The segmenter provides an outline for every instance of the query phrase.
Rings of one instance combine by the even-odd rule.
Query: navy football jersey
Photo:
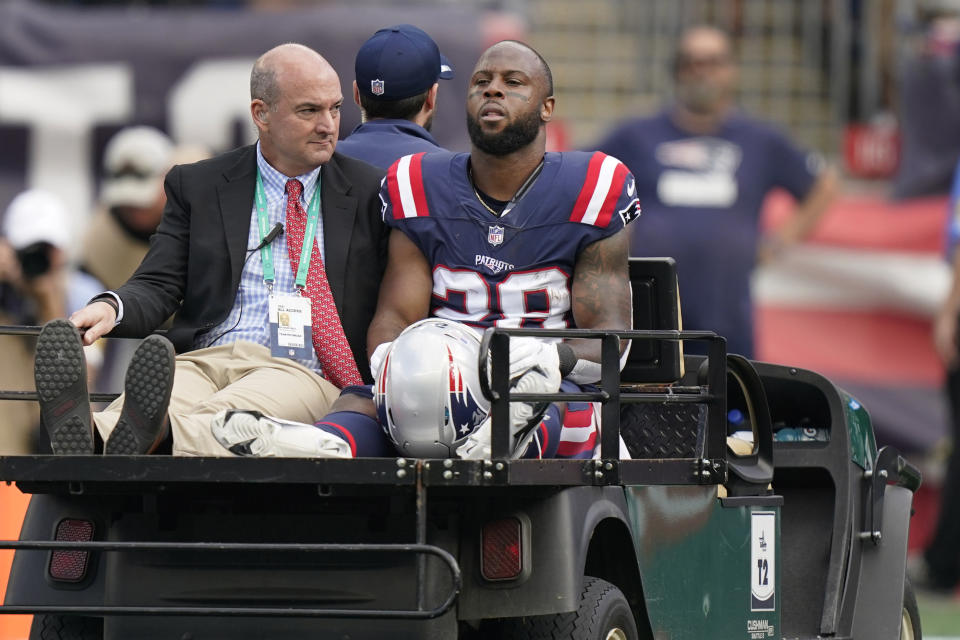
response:
[[[571,152],[546,154],[542,171],[530,188],[498,218],[480,203],[467,173],[469,153],[438,152],[405,156],[391,166],[381,186],[384,222],[406,234],[422,250],[433,270],[432,315],[476,326],[564,328],[574,326],[571,309],[571,279],[579,253],[589,244],[617,233],[640,214],[634,178],[622,162],[603,153]]]

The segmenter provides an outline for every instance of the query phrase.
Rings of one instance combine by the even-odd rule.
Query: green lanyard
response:
[[[319,218],[320,198],[320,176],[318,175],[316,188],[309,204],[307,212],[307,220],[298,268],[295,283],[297,288],[301,289],[305,288],[312,250],[314,245],[314,238]],[[258,221],[261,239],[267,236],[270,230],[267,202],[260,172],[258,167],[255,194],[255,199],[258,216]],[[260,249],[265,282],[271,290],[275,277],[271,244],[267,244]]]

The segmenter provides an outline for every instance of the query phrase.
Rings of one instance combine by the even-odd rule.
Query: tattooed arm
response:
[[[575,266],[572,287],[572,309],[576,327],[586,329],[610,329],[627,330],[632,327],[632,309],[628,263],[628,235],[625,229],[615,234],[588,245],[579,255]],[[601,340],[570,340],[566,342],[578,358],[600,363]],[[621,347],[621,354],[628,344],[623,341]]]

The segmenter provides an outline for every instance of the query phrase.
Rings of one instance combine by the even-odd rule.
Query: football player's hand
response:
[[[382,343],[376,347],[370,358],[370,367],[372,375],[375,380],[378,378],[384,362],[387,353],[393,341]]]
[[[511,402],[509,409],[510,423],[509,427],[510,443],[508,458],[518,458],[524,455],[531,441],[537,434],[537,426],[542,418],[545,405],[539,403]],[[511,384],[511,393],[555,393],[560,390],[561,380],[559,367],[544,370],[538,365],[528,369]],[[458,457],[471,460],[491,459],[492,445],[492,434],[491,417],[488,416],[480,426],[463,441],[456,451]]]
[[[510,337],[510,379],[514,380],[533,368],[539,368],[545,373],[549,375],[555,372],[559,373],[560,361],[556,343],[548,343],[534,337]]]

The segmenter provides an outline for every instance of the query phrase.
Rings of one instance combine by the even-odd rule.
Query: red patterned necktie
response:
[[[311,301],[312,339],[319,363],[327,379],[339,388],[351,385],[363,385],[362,381],[336,309],[320,252],[314,238],[305,290]],[[303,187],[299,180],[291,179],[286,182],[287,201],[286,218],[287,243],[292,271],[296,277],[303,243],[307,216],[300,200]]]

